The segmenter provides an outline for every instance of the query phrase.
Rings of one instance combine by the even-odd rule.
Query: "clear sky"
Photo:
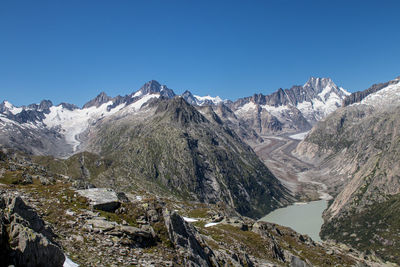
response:
[[[0,100],[6,99],[16,105],[20,105],[38,102],[43,99],[50,99],[56,104],[64,101],[80,106],[103,91],[112,96],[127,94],[137,90],[146,81],[154,79],[180,93],[187,89],[198,95],[218,95],[232,100],[259,92],[267,94],[279,89],[305,83],[310,76],[331,77],[335,83],[351,91],[364,90],[374,83],[387,81],[400,75],[400,1],[330,1],[322,0],[230,1],[177,0],[113,1],[91,0],[7,1],[0,1]]]

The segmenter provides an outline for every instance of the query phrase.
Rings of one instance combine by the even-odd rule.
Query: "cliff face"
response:
[[[396,248],[387,248],[388,244],[400,244],[399,234],[400,230],[398,207],[400,194],[400,106],[400,102],[395,101],[399,88],[398,83],[391,82],[386,87],[364,98],[360,104],[354,104],[338,110],[316,125],[305,140],[300,143],[296,150],[297,156],[307,158],[317,164],[321,168],[329,171],[323,181],[330,187],[330,191],[336,196],[333,202],[324,214],[325,221],[321,233],[322,237],[349,243],[363,250],[372,249],[387,260],[399,259],[400,251]]]
[[[346,96],[344,100],[343,101],[343,106],[348,106],[355,103],[359,103],[365,98],[369,95],[370,95],[379,91],[389,86],[390,85],[397,84],[400,77],[399,77],[394,80],[388,82],[376,84],[372,85],[371,87],[363,91],[361,91],[355,92],[350,95]]]

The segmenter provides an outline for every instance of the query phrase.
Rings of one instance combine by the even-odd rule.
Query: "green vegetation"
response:
[[[360,250],[370,252],[374,251],[379,256],[386,260],[400,264],[400,252],[398,248],[400,247],[400,194],[390,196],[386,196],[386,201],[367,206],[363,210],[337,218],[323,225],[321,232],[321,236],[325,238],[333,238],[341,242],[350,244],[354,247]]]

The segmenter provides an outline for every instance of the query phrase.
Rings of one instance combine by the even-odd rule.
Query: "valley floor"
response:
[[[279,180],[286,186],[299,201],[311,201],[321,199],[329,199],[330,197],[326,192],[326,187],[324,184],[317,182],[322,174],[311,164],[303,161],[300,159],[292,155],[292,152],[300,141],[286,136],[263,136],[264,142],[256,145],[251,146],[259,157]]]

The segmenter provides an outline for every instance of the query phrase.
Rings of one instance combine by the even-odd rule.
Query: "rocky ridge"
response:
[[[317,164],[321,170],[325,170],[325,176],[330,178],[321,180],[329,187],[331,194],[335,195],[335,199],[324,214],[325,221],[321,233],[323,237],[337,240],[351,244],[365,251],[374,251],[385,259],[399,263],[398,259],[400,252],[397,248],[400,241],[398,235],[400,228],[397,215],[400,191],[398,171],[399,154],[400,104],[398,97],[400,87],[397,79],[386,84],[387,86],[373,93],[368,94],[369,88],[361,101],[337,110],[315,126],[304,141],[300,143],[296,150],[298,157],[307,158],[312,162]]]
[[[65,260],[64,254],[59,244],[54,241],[55,235],[52,230],[38,215],[31,207],[27,206],[20,197],[7,194],[6,191],[0,190],[0,246],[1,250],[0,255],[0,259],[3,266],[13,265],[18,266],[62,266]]]
[[[309,130],[318,121],[325,117],[340,106],[343,98],[350,93],[335,85],[331,79],[327,78],[316,78],[312,77],[302,86],[294,86],[289,89],[280,89],[270,95],[256,94],[251,97],[241,98],[232,103],[228,103],[229,108],[234,111],[235,115],[249,128],[253,129],[259,134],[264,134],[294,132],[299,132]]]

